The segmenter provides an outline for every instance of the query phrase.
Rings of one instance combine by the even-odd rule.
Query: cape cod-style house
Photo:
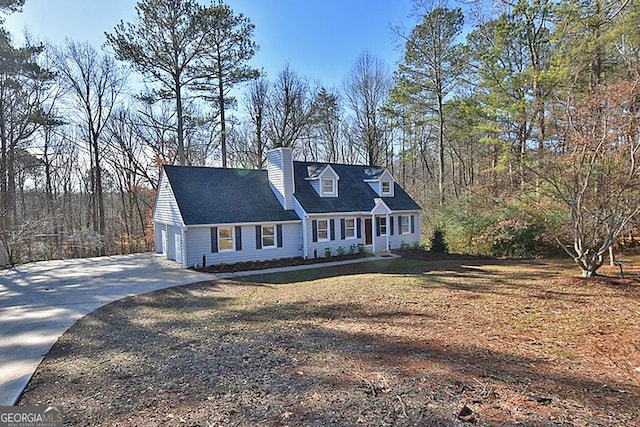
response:
[[[161,173],[153,215],[156,251],[186,267],[224,263],[229,264],[244,261],[255,261],[302,256],[306,258],[324,257],[328,247],[335,256],[341,246],[347,253],[352,245],[364,244],[370,252],[382,252],[420,241],[420,207],[399,185],[387,169],[381,167],[293,161],[291,149],[282,147],[267,152],[267,170],[257,170],[180,166],[164,166]]]

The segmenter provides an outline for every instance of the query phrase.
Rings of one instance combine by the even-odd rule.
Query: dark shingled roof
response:
[[[380,198],[377,194],[365,180],[377,178],[384,172],[383,168],[358,165],[352,165],[330,164],[339,177],[338,184],[338,197],[320,197],[313,187],[311,182],[307,180],[309,171],[322,170],[326,164],[315,162],[311,163],[294,161],[295,187],[295,196],[307,213],[340,212],[363,212],[371,211],[374,206],[374,198]],[[421,210],[420,206],[396,183],[394,187],[394,197],[382,197],[387,206],[394,211],[403,210]]]
[[[300,220],[294,211],[285,211],[270,187],[266,170],[257,170],[180,166],[164,166],[164,171],[172,189],[184,221],[186,225],[196,225]]]

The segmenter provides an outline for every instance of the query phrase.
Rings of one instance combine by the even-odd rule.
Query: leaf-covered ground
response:
[[[635,278],[615,279],[616,270],[602,270],[612,277],[589,280],[576,278],[576,269],[568,263],[454,260],[433,262],[395,259],[338,267],[204,283],[160,291],[115,302],[80,320],[52,348],[20,400],[20,405],[62,404],[68,425],[149,426],[153,425],[210,426],[236,425],[305,426],[463,425],[520,426],[605,426],[640,425],[640,283]]]

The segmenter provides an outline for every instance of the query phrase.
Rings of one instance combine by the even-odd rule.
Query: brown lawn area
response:
[[[209,282],[160,291],[115,302],[78,321],[53,347],[21,398],[20,405],[62,404],[68,425],[143,426],[159,425],[376,426],[431,425],[550,426],[607,426],[640,425],[640,281],[633,277],[640,273],[640,258],[625,268],[631,279],[617,279],[617,269],[602,268],[609,278],[581,279],[572,263],[560,261],[430,260],[393,259],[347,266]]]

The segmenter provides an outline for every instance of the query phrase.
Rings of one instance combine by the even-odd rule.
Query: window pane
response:
[[[402,234],[409,234],[409,217],[407,216],[401,216],[400,219],[402,227]]]
[[[222,227],[218,229],[218,244],[220,250],[233,250],[233,228]]]
[[[390,182],[388,181],[383,181],[382,184],[382,192],[385,193],[389,193],[390,191]]]
[[[345,238],[351,238],[355,237],[355,221],[352,217],[351,219],[345,219]]]
[[[326,180],[323,180],[323,192],[326,193],[332,193],[333,191],[333,180],[328,179],[324,179]]]
[[[382,235],[386,235],[387,233],[386,221],[386,217],[380,217],[380,234]]]
[[[275,246],[275,227],[273,226],[263,226],[262,229],[262,246],[264,247],[268,247]]]
[[[263,247],[270,247],[275,245],[274,242],[274,237],[272,236],[263,236]]]
[[[317,225],[318,240],[324,239],[328,239],[328,220],[318,220]]]

